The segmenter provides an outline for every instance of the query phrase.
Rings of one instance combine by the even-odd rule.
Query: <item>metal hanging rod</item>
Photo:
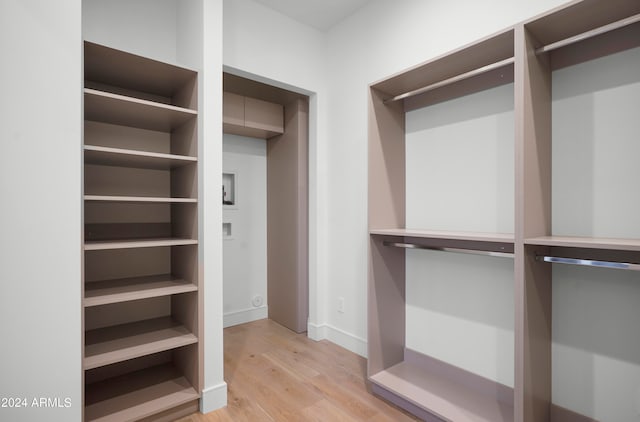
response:
[[[383,101],[384,104],[401,100],[433,90],[443,86],[474,77],[488,72],[514,63],[514,58],[511,57],[506,59],[478,68],[432,84],[392,97]]]
[[[559,257],[549,256],[536,256],[536,260],[545,262],[566,264],[575,265],[597,267],[613,269],[618,269],[636,271],[640,271],[640,264],[608,261],[591,260]]]
[[[452,248],[444,247],[436,247],[420,245],[410,243],[394,242],[384,241],[382,245],[387,246],[396,247],[408,249],[417,249],[439,251],[459,253],[497,257],[502,257],[513,258],[514,254],[507,252],[499,252],[478,250],[468,249]]]
[[[640,13],[620,20],[585,32],[550,44],[534,50],[536,54],[541,54],[567,46],[602,34],[633,24],[640,21]]]

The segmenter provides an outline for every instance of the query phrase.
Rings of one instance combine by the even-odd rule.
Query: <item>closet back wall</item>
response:
[[[231,223],[231,237],[223,241],[223,276],[224,282],[223,291],[224,327],[231,326],[267,317],[267,173],[266,140],[227,134],[223,134],[223,172],[235,174],[235,205],[223,210],[223,223]],[[253,299],[259,295],[263,302],[254,304]]]

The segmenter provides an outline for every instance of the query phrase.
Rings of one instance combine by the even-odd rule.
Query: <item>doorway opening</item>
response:
[[[308,221],[309,101],[307,96],[225,72],[223,76],[223,176],[222,195],[223,207],[224,327],[232,326],[266,317],[298,333],[306,332],[309,309],[308,251],[309,237]]]

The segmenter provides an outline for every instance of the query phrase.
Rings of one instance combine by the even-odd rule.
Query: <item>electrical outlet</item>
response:
[[[345,311],[345,302],[343,297],[339,297],[338,300],[338,312],[340,313],[344,313]]]

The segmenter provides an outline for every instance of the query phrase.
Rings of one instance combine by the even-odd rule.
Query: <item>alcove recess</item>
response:
[[[84,341],[83,360],[85,391],[84,421],[111,421],[174,418],[197,411],[202,383],[202,300],[198,258],[199,240],[198,213],[198,72],[85,41],[84,138],[84,229],[83,335]]]
[[[633,0],[585,0],[572,2],[473,43],[370,85],[369,98],[369,273],[368,296],[368,376],[374,392],[428,421],[506,421],[529,422],[554,421],[593,421],[593,417],[556,405],[552,400],[552,266],[564,263],[630,270],[640,268],[640,242],[637,236],[637,218],[621,217],[617,223],[623,230],[609,236],[580,233],[556,233],[552,227],[553,219],[560,215],[553,206],[552,181],[553,140],[552,125],[552,72],[570,66],[595,60],[640,46],[640,2]],[[514,234],[455,231],[436,231],[429,227],[406,228],[405,112],[492,88],[514,82],[515,172]],[[489,254],[511,254],[514,259],[514,388],[508,387],[405,348],[405,282],[405,247],[413,247]],[[635,142],[626,142],[626,150],[620,150],[620,164],[627,172],[631,166],[624,156],[633,154]],[[625,194],[611,204],[600,204],[611,210],[623,206]],[[635,115],[621,125],[630,127]],[[615,392],[633,397],[634,391]]]
[[[309,100],[307,96],[228,73],[223,73],[224,94],[223,99],[223,132],[229,134],[265,139],[267,143],[267,249],[268,272],[267,277],[268,314],[269,318],[297,332],[306,332],[308,315],[308,180]],[[242,181],[242,175],[235,175],[235,202],[239,200],[238,181]],[[234,227],[237,233],[241,232],[241,227]]]

